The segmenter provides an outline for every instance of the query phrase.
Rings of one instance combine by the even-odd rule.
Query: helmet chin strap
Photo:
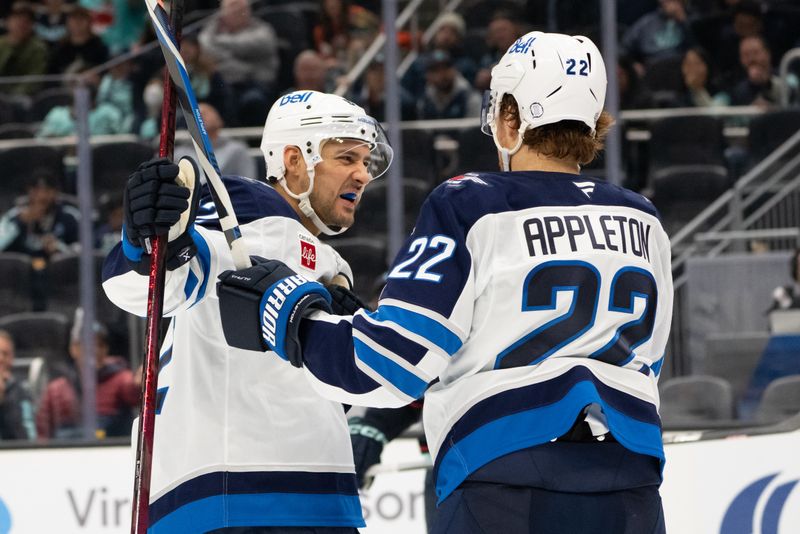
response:
[[[527,129],[527,124],[523,121],[520,125],[520,127],[517,131],[517,140],[515,146],[510,150],[502,146],[497,137],[496,128],[492,128],[492,137],[499,153],[503,172],[507,172],[511,171],[510,164],[511,157],[518,152],[522,145],[524,133]]]
[[[330,228],[320,219],[311,205],[310,196],[314,186],[315,174],[314,166],[310,165],[307,169],[309,180],[309,187],[304,193],[296,194],[289,189],[284,176],[278,181],[289,196],[299,201],[298,206],[301,212],[308,217],[319,231],[327,235],[339,235],[348,229],[348,227],[343,227],[337,231]]]

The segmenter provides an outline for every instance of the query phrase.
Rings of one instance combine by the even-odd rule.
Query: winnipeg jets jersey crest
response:
[[[363,526],[345,414],[341,404],[324,399],[315,392],[301,372],[266,354],[230,348],[224,341],[216,292],[217,275],[235,267],[206,190],[193,236],[199,252],[188,264],[166,274],[164,315],[172,317],[160,358],[152,477],[149,532],[204,532],[230,526]],[[281,260],[307,278],[330,278],[341,272],[352,278],[351,270],[332,248],[309,235],[290,206],[268,185],[243,178],[225,176],[224,181],[237,212],[248,253]],[[146,313],[147,278],[130,270],[120,245],[106,259],[103,287],[111,300],[127,311],[142,316]]]
[[[672,288],[669,241],[654,207],[640,195],[602,181],[558,172],[482,173],[443,183],[427,198],[413,231],[397,258],[375,312],[360,311],[349,321],[317,312],[303,342],[306,367],[317,388],[332,399],[375,406],[400,406],[424,395],[424,427],[433,456],[438,498],[443,500],[476,469],[507,453],[547,442],[566,433],[588,406],[593,407],[593,428],[609,431],[629,450],[663,459],[657,388],[672,312]],[[330,355],[342,351],[348,355],[332,363]]]

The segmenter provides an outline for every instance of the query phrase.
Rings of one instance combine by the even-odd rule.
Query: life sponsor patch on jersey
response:
[[[317,258],[316,250],[316,246],[311,239],[307,239],[302,235],[300,235],[300,262],[301,266],[310,270],[315,271]]]

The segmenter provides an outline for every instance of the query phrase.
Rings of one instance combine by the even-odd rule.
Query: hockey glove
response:
[[[200,170],[191,158],[183,158],[177,165],[164,158],[145,162],[129,177],[124,194],[124,227],[123,250],[128,261],[137,272],[146,275],[149,271],[150,258],[147,239],[168,233],[167,268],[173,270],[190,261],[197,251],[192,235],[199,201]]]
[[[367,307],[360,299],[357,295],[350,290],[342,286],[335,284],[331,284],[326,287],[331,296],[331,306],[333,315],[354,315],[360,309]]]
[[[379,463],[382,451],[388,441],[384,433],[379,429],[370,425],[363,419],[359,417],[348,418],[349,429],[353,451],[355,469],[357,481],[359,488],[367,488],[370,484],[372,480],[366,480],[365,476],[370,467]]]
[[[226,271],[221,274],[217,288],[224,335],[228,345],[241,349],[257,351],[271,350],[297,367],[302,367],[302,349],[299,337],[300,323],[307,311],[318,309],[330,312],[330,293],[318,282],[309,280],[279,261],[253,257],[253,266],[237,271]]]

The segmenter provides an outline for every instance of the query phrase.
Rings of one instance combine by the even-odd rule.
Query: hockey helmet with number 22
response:
[[[607,82],[605,66],[601,54],[593,42],[588,37],[539,32],[535,31],[520,37],[508,50],[492,70],[490,88],[485,96],[481,117],[481,130],[492,137],[503,159],[504,172],[509,170],[509,158],[519,150],[524,134],[527,130],[565,120],[583,121],[594,133],[597,120],[603,109]],[[509,150],[501,146],[497,138],[495,122],[498,118],[501,101],[506,94],[512,95],[518,104],[520,121],[516,146]]]
[[[312,91],[297,91],[285,95],[273,104],[266,121],[262,138],[261,149],[265,157],[268,181],[281,184],[289,196],[299,201],[299,208],[323,234],[333,235],[343,232],[346,228],[336,230],[329,227],[319,218],[311,204],[310,196],[314,187],[315,166],[322,161],[321,150],[325,142],[339,140],[361,140],[370,150],[369,164],[367,169],[371,179],[376,179],[386,172],[393,158],[393,151],[380,124],[367,114],[364,109],[339,96]],[[284,149],[288,146],[297,146],[303,155],[309,177],[309,188],[303,193],[297,194],[289,190],[285,180]]]

